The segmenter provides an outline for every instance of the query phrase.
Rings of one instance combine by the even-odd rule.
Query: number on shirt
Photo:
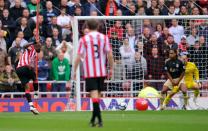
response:
[[[99,59],[100,55],[99,50],[99,46],[98,45],[94,45],[94,57],[95,59]]]

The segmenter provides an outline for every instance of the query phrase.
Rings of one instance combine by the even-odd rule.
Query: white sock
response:
[[[33,102],[29,102],[29,105],[32,106],[33,106]]]

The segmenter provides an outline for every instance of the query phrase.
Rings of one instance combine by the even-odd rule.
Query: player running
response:
[[[17,67],[16,72],[21,82],[21,85],[23,89],[25,92],[25,96],[28,102],[30,107],[30,111],[34,114],[36,115],[39,114],[38,110],[35,108],[32,101],[30,92],[28,84],[30,80],[33,80],[33,85],[35,93],[35,94],[34,98],[39,96],[38,95],[37,93],[38,91],[38,82],[36,77],[35,68],[35,63],[37,55],[38,52],[39,54],[41,47],[41,45],[36,43],[32,44],[30,44],[26,47],[24,52],[20,58]]]

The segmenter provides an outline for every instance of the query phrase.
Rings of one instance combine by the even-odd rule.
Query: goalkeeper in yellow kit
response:
[[[193,62],[190,62],[188,61],[189,57],[188,59],[188,54],[187,52],[183,52],[182,54],[181,52],[181,59],[184,63],[186,68],[185,70],[185,74],[184,81],[185,79],[185,84],[188,90],[194,90],[194,96],[193,100],[197,107],[196,100],[199,95],[199,90],[201,87],[201,85],[199,81],[199,71],[197,67]],[[187,99],[184,99],[184,103],[186,104],[187,103]]]

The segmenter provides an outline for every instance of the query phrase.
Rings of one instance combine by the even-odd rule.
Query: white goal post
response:
[[[115,43],[119,43],[119,46],[115,45],[116,50],[113,50],[115,54],[114,57],[118,63],[122,65],[122,70],[118,64],[115,69],[119,74],[114,74],[114,79],[106,80],[106,86],[109,90],[106,91],[104,97],[136,97],[138,92],[143,86],[143,81],[148,81],[154,83],[161,83],[165,80],[162,75],[157,77],[159,71],[163,69],[154,70],[157,68],[157,64],[151,63],[155,61],[147,61],[151,60],[152,50],[155,46],[152,46],[150,51],[145,52],[144,48],[150,48],[145,46],[145,42],[143,38],[145,28],[151,28],[149,34],[150,36],[146,44],[156,36],[157,36],[157,43],[161,32],[157,31],[155,28],[158,24],[162,25],[162,28],[167,27],[171,35],[173,35],[175,42],[180,46],[180,41],[184,35],[186,40],[191,40],[192,30],[197,29],[196,38],[194,44],[200,41],[202,35],[205,39],[205,44],[203,47],[205,54],[201,58],[199,53],[199,58],[194,54],[195,48],[193,44],[188,45],[187,49],[180,47],[182,51],[187,51],[192,54],[194,63],[196,60],[196,62],[201,74],[204,74],[200,78],[201,82],[206,82],[208,77],[208,73],[207,69],[208,67],[207,63],[205,63],[208,59],[208,16],[206,15],[197,16],[191,15],[193,16],[95,16],[78,16],[72,17],[73,43],[74,48],[74,52],[73,59],[76,58],[76,54],[78,49],[78,45],[80,36],[80,31],[85,20],[94,19],[100,20],[102,24],[101,26],[104,27],[103,33],[107,35],[112,37],[114,35],[116,38],[113,37],[112,40]],[[140,66],[142,67],[137,70],[132,69],[128,72],[131,67],[134,68],[135,62],[131,62],[130,59],[131,55],[127,58],[124,57],[121,52],[122,48],[120,48],[124,43],[126,38],[128,38],[128,44],[133,41],[135,42],[132,47],[129,44],[130,50],[133,47],[133,58],[140,49],[138,46],[142,43],[142,51],[139,57],[141,60],[143,55],[146,62],[146,69],[144,69],[143,62]],[[77,110],[81,112],[81,98],[87,96],[87,94],[84,85],[83,79],[81,79],[80,65],[76,73],[76,94]],[[177,20],[180,26],[182,26],[184,32],[179,32],[183,35],[174,34],[178,32],[171,29],[171,24],[170,24],[172,20]],[[135,35],[134,40],[130,40],[130,31],[133,29]],[[117,24],[121,24],[120,30],[115,30],[114,26]],[[156,46],[158,53],[160,49],[160,46]],[[130,65],[124,65],[126,59],[127,61],[126,63],[131,63]],[[138,74],[141,74],[141,78],[138,78]],[[150,66],[151,64],[155,66],[154,68]],[[170,25],[166,26],[168,21]],[[120,77],[121,74],[123,78],[116,78]],[[112,34],[112,30],[114,30],[114,34]],[[197,63],[199,59],[202,61]],[[156,78],[152,77],[156,74]],[[141,69],[141,72],[136,72]],[[122,23],[115,23],[119,21]],[[132,23],[129,26],[128,23]],[[122,35],[119,34],[121,31]],[[119,54],[117,57],[117,52]],[[163,51],[163,47],[161,50]]]

